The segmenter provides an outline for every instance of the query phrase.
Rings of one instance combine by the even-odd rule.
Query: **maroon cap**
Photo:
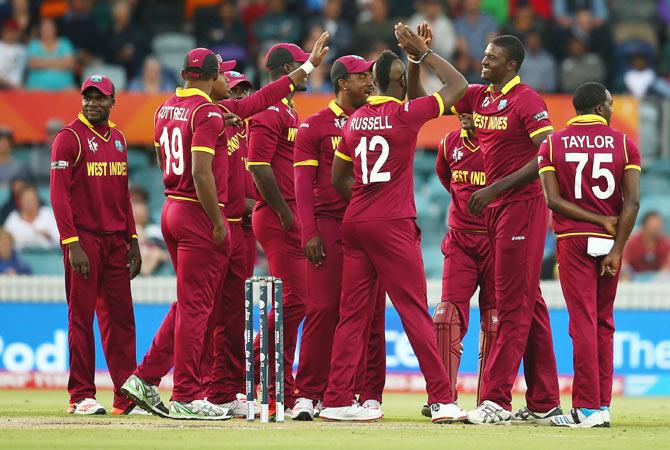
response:
[[[339,58],[334,62],[331,68],[331,81],[334,83],[350,74],[357,73],[363,73],[369,71],[374,64],[374,61],[367,61],[362,57],[355,55],[347,55]]]
[[[234,87],[243,83],[248,85],[249,89],[253,89],[253,85],[244,74],[236,71],[226,71],[224,74],[228,81],[228,85],[230,89],[234,88]]]
[[[294,44],[286,43],[279,43],[270,48],[266,55],[265,62],[266,68],[271,70],[279,67],[284,64],[288,64],[293,62],[304,63],[309,59],[309,54],[303,51],[301,48]]]
[[[232,60],[224,61],[219,54],[218,56],[217,54],[217,58],[219,61],[219,73],[224,73],[230,71],[231,71],[235,68],[236,64],[236,60]]]
[[[183,69],[191,78],[199,78],[205,75],[210,75],[218,72],[219,68],[220,58],[207,48],[197,48],[188,52],[184,59],[183,65]]]
[[[100,91],[103,95],[110,96],[115,96],[115,89],[113,84],[111,80],[107,77],[103,75],[95,74],[90,76],[86,79],[82,85],[81,90],[82,95],[85,90],[91,87],[96,89]]]

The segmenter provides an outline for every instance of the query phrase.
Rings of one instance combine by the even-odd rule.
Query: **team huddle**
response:
[[[319,112],[301,122],[291,100],[295,91],[304,91],[310,73],[325,60],[329,35],[324,32],[309,55],[294,44],[276,44],[264,58],[271,82],[259,90],[229,62],[205,48],[192,49],[183,60],[184,86],[158,108],[154,117],[154,143],[166,191],[160,224],[177,277],[177,295],[141,363],[137,366],[130,280],[140,271],[141,259],[129,202],[125,137],[108,119],[116,93],[108,77],[91,75],[82,86],[82,113],[58,134],[52,148],[51,197],[62,240],[68,305],[70,360],[70,414],[106,414],[95,398],[93,316],[97,313],[104,350],[114,385],[114,414],[149,413],[172,419],[221,420],[246,416],[244,325],[245,280],[253,274],[256,240],[267,256],[270,274],[283,281],[285,411],[294,420],[375,421],[383,418],[382,403],[386,366],[384,319],[387,295],[395,306],[426,382],[427,401],[420,412],[436,423],[508,424],[513,422],[584,428],[609,426],[613,363],[613,307],[623,249],[634,225],[639,204],[640,155],[634,141],[610,127],[613,100],[606,88],[596,83],[583,84],[572,95],[576,116],[560,131],[554,131],[544,100],[517,75],[525,56],[521,42],[513,36],[498,36],[485,48],[481,75],[488,85],[470,85],[452,65],[430,49],[433,33],[425,22],[415,32],[401,22],[394,27],[399,46],[408,56],[408,66],[390,49],[371,62],[353,54],[336,59],[330,71],[335,98]],[[448,232],[443,241],[444,264],[441,301],[430,317],[414,195],[413,162],[418,132],[426,122],[450,112],[458,116],[461,128],[447,132],[437,149],[436,174],[451,196]],[[549,317],[539,282],[549,209],[557,236],[559,275],[570,318],[569,330],[574,344],[573,409],[562,412]],[[477,408],[467,412],[458,406],[457,377],[472,297],[478,287],[481,324]],[[525,407],[512,412],[512,387],[522,360],[527,387]],[[162,401],[157,387],[172,368],[174,387],[169,407]],[[427,95],[420,80],[427,68],[443,83],[439,91]],[[299,326],[304,321],[297,374],[292,374]],[[259,337],[255,336],[254,371],[258,385]],[[274,311],[270,313],[268,333],[274,334]],[[270,365],[274,365],[274,342],[270,342]]]

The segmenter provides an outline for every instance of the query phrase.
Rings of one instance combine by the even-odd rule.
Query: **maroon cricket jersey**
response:
[[[484,216],[473,216],[468,209],[468,202],[472,194],[486,185],[486,177],[482,155],[477,137],[469,134],[466,130],[449,132],[440,142],[436,163],[436,172],[442,183],[450,193],[452,197],[448,214],[448,224],[450,229],[467,232],[486,232]]]
[[[78,118],[59,131],[52,144],[51,161],[51,184],[50,197],[62,243],[66,244],[78,241],[78,230],[96,233],[107,233],[125,231],[128,242],[136,234],[128,187],[127,152],[125,137],[110,120],[108,124],[92,125],[81,112]]]
[[[218,201],[221,207],[226,203],[228,187],[228,157],[226,152],[216,150],[219,139],[225,142],[223,114],[220,107],[213,103],[208,95],[196,88],[177,88],[176,93],[157,109],[154,120],[154,144],[160,150],[163,166],[163,178],[166,196],[179,200],[198,201],[192,174],[192,152],[207,152],[213,155],[212,170],[216,185]]]
[[[353,162],[353,179],[352,196],[344,217],[345,222],[410,218],[416,218],[413,183],[413,164],[417,135],[424,123],[443,114],[444,106],[442,99],[437,93],[403,103],[395,98],[384,96],[372,96],[368,98],[368,103],[354,112],[344,127],[342,140],[336,154],[340,158]]]
[[[564,199],[594,213],[609,216],[620,216],[623,204],[623,176],[625,170],[640,170],[640,154],[637,145],[624,134],[608,126],[606,120],[600,116],[590,114],[575,117],[568,122],[566,128],[549,136],[541,145],[538,157],[539,174],[549,171],[555,172],[561,195]],[[554,212],[553,217],[553,226],[558,238],[577,236],[588,236],[611,237],[602,227],[587,222],[577,221]]]
[[[247,154],[247,121],[243,127],[229,126],[225,127],[226,142],[220,143],[227,146],[220,151],[226,151],[229,157],[228,172],[228,201],[223,211],[229,221],[241,220],[244,213],[245,201],[249,180],[245,165]],[[286,76],[271,83],[254,93],[242,99],[230,99],[222,100],[218,104],[225,113],[233,113],[242,119],[246,119],[266,109],[288,95],[294,89],[290,79]]]
[[[342,219],[348,202],[332,185],[332,166],[335,153],[341,140],[342,130],[349,116],[333,99],[326,108],[311,116],[300,126],[296,140],[294,156],[294,171],[296,182],[296,197],[297,207],[303,227],[303,232],[311,228],[315,228],[315,217],[323,216]],[[302,186],[298,181],[303,172],[310,172],[312,176],[309,185]]]
[[[521,83],[520,77],[516,76],[497,93],[493,92],[492,86],[478,85],[469,85],[466,94],[451,108],[454,113],[472,113],[484,159],[484,166],[487,177],[487,182],[491,184],[520,169],[537,155],[537,149],[530,138],[543,132],[552,130],[545,101],[530,86]],[[511,201],[526,200],[543,195],[539,180],[523,186],[503,192],[490,206],[498,206]]]
[[[285,201],[290,202],[295,201],[294,188],[293,165],[294,144],[300,123],[297,112],[293,108],[290,100],[284,99],[252,117],[249,122],[249,149],[247,159],[247,166],[262,165],[270,165],[280,192]],[[263,205],[265,202],[260,192],[254,187],[255,198]]]

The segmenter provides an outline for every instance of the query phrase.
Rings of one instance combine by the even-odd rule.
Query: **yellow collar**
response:
[[[401,101],[394,97],[388,96],[370,96],[367,98],[367,102],[372,105],[378,105],[391,101],[393,101],[397,103],[402,104],[402,101]]]
[[[461,129],[460,132],[460,136],[461,138],[468,137],[468,133],[467,130],[463,129]]]
[[[294,108],[295,104],[292,100],[288,100],[287,98],[283,98],[281,101],[283,104],[291,108]]]
[[[477,151],[480,147],[479,145],[475,145],[471,140],[468,131],[464,129],[460,129],[460,136],[463,143],[466,148],[472,152],[473,152]]]
[[[328,105],[329,108],[337,117],[346,116],[346,115],[343,109],[337,104],[335,100],[331,100]]]
[[[565,125],[568,126],[574,124],[585,124],[583,125],[591,124],[595,124],[599,123],[602,124],[607,125],[606,119],[601,116],[594,114],[587,114],[583,115],[579,115],[569,120]]]
[[[93,124],[86,118],[82,112],[81,111],[78,115],[78,119],[87,126],[90,130],[104,141],[107,142],[111,136],[111,132],[111,128],[116,127],[116,124],[110,120],[108,120],[108,125],[110,128],[109,132],[108,130],[109,136],[105,137],[99,134],[94,128]]]
[[[521,83],[521,81],[520,76],[517,75],[506,84],[501,90],[501,94],[507,94],[512,88]],[[487,89],[487,92],[493,92],[493,85],[489,85]]]
[[[205,93],[201,90],[197,88],[184,88],[178,87],[175,93],[177,97],[188,97],[192,96],[199,95],[205,98],[208,102],[212,102],[210,96]]]

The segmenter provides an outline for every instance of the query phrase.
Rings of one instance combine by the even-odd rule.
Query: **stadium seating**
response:
[[[95,74],[103,74],[111,79],[117,91],[125,90],[127,82],[126,70],[121,66],[110,64],[93,64],[85,67],[82,74],[83,79]]]
[[[192,35],[183,33],[173,32],[167,32],[155,36],[152,42],[152,50],[158,57],[162,66],[169,69],[180,79],[180,72],[183,64],[184,56],[187,52],[196,46],[196,40]]]
[[[35,275],[64,275],[63,260],[62,250],[58,248],[48,250],[35,248],[37,249],[25,249],[20,252],[19,256],[24,262],[30,266]]]

